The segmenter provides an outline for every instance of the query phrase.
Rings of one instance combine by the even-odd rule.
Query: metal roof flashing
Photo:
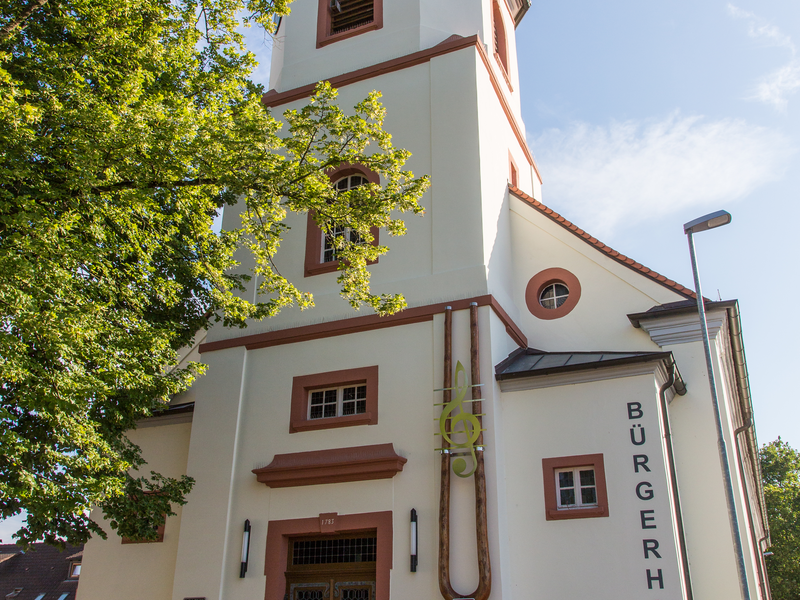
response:
[[[547,352],[529,348],[512,352],[509,356],[495,367],[495,377],[498,382],[513,380],[602,369],[651,362],[662,362],[666,369],[675,368],[675,380],[672,387],[677,395],[686,394],[686,388],[671,352],[602,352]]]

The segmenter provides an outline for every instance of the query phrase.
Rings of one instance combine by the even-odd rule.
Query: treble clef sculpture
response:
[[[439,419],[439,426],[441,435],[445,443],[449,445],[449,450],[465,449],[472,455],[472,469],[466,473],[467,465],[465,459],[460,457],[453,460],[452,468],[456,475],[466,478],[472,475],[477,467],[476,449],[475,445],[481,433],[481,424],[476,416],[470,412],[466,412],[463,405],[465,396],[469,387],[466,383],[466,372],[462,363],[458,360],[455,371],[455,398],[446,404]],[[460,433],[466,435],[466,441],[460,443],[454,440],[454,436]],[[458,426],[463,424],[463,428],[459,431]]]
[[[470,305],[470,369],[472,386],[458,384],[455,406],[451,401],[453,388],[452,379],[452,308],[448,306],[445,311],[443,412],[447,413],[444,419],[440,419],[440,433],[443,437],[441,460],[441,484],[440,491],[438,573],[440,592],[445,600],[454,600],[462,598],[471,598],[475,600],[488,600],[492,589],[487,512],[487,497],[481,416],[482,402],[479,353],[478,312],[477,302]],[[450,577],[450,478],[452,449],[460,446],[451,441],[455,423],[464,422],[464,431],[471,442],[471,454],[474,466],[472,470],[475,490],[475,520],[478,564],[478,587],[470,594],[460,594],[453,588]],[[462,404],[467,388],[472,390],[472,415],[457,418],[465,412]],[[466,477],[466,461],[461,457],[454,459],[452,467],[458,476]],[[462,411],[451,419],[453,424],[446,436],[442,425],[458,406]],[[458,383],[458,372],[465,370],[459,362],[455,372]]]

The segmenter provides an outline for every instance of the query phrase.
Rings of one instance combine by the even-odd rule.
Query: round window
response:
[[[532,277],[527,284],[525,292],[525,300],[528,310],[536,317],[543,320],[550,320],[562,318],[571,312],[579,302],[581,295],[581,285],[577,277],[572,273],[562,268],[549,268],[541,271]]]
[[[556,282],[545,286],[542,290],[539,297],[539,302],[541,306],[547,309],[555,309],[563,305],[569,297],[569,289],[564,283]]]

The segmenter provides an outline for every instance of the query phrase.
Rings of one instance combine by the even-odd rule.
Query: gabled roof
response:
[[[62,551],[57,548],[41,543],[31,544],[28,551],[22,552],[19,546],[11,544],[0,545],[0,588],[0,598],[12,598],[16,600],[34,600],[44,594],[43,600],[57,600],[62,597],[66,600],[75,600],[79,579],[69,579],[69,571],[71,562],[80,562],[82,558],[83,546],[68,546]],[[15,589],[20,591],[14,596]]]
[[[601,242],[559,214],[533,198],[515,186],[509,185],[509,192],[573,234],[617,262],[649,278],[663,286],[689,299],[696,299],[696,294],[690,289],[650,269]]]

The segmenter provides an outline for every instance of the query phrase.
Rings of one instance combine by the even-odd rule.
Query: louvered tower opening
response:
[[[331,34],[339,33],[353,29],[374,21],[374,0],[332,0],[331,5]]]

